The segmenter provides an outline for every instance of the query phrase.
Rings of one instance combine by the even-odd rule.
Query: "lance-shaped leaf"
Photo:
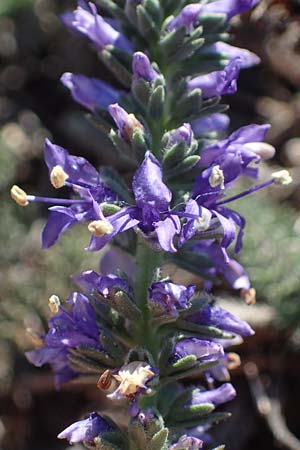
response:
[[[170,410],[170,415],[169,420],[174,421],[180,422],[188,420],[193,420],[199,417],[207,415],[213,412],[215,408],[215,406],[211,403],[203,403],[201,404],[196,405],[184,406],[182,404],[181,408],[175,408]]]
[[[167,428],[163,428],[154,435],[149,443],[147,447],[147,450],[166,450],[166,448],[168,437],[169,431]]]

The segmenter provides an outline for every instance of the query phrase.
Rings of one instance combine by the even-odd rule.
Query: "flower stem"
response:
[[[147,245],[143,239],[139,237],[138,241],[136,257],[137,267],[137,271],[135,289],[135,293],[138,305],[142,312],[142,318],[141,322],[138,326],[138,335],[137,337],[140,345],[142,345],[152,353],[154,358],[157,358],[158,345],[158,341],[154,331],[150,326],[151,314],[148,305],[148,287],[151,285],[155,271],[160,264],[161,258],[161,254]]]

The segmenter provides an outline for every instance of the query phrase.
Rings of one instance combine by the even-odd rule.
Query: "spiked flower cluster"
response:
[[[292,180],[286,171],[275,172],[268,180],[234,196],[230,195],[231,187],[242,177],[258,178],[259,161],[274,156],[274,148],[263,142],[269,126],[252,124],[223,137],[230,122],[220,96],[235,93],[240,70],[259,63],[258,57],[247,50],[227,44],[231,18],[254,7],[260,0],[175,1],[171,0],[102,0],[98,6],[79,0],[77,8],[62,17],[64,24],[90,41],[102,61],[123,86],[122,91],[100,80],[70,73],[63,74],[61,80],[76,101],[89,110],[102,129],[108,132],[112,144],[106,151],[114,151],[133,167],[132,182],[127,184],[111,169],[103,168],[99,171],[83,158],[70,155],[68,151],[46,140],[45,155],[51,183],[56,189],[68,187],[69,198],[46,198],[28,194],[17,186],[12,186],[11,195],[18,204],[25,206],[32,201],[49,204],[49,216],[42,235],[43,248],[51,247],[67,229],[80,222],[85,224],[91,235],[86,250],[94,252],[110,246],[101,260],[101,273],[87,271],[72,277],[80,291],[72,294],[63,307],[57,297],[50,297],[50,308],[54,315],[39,347],[27,353],[28,359],[38,367],[49,362],[54,372],[57,386],[81,376],[90,376],[112,402],[112,407],[124,411],[127,433],[113,418],[93,412],[85,419],[71,425],[58,436],[74,443],[82,442],[90,449],[125,450],[129,449],[182,450],[200,449],[208,439],[207,430],[215,423],[227,417],[226,413],[213,412],[217,406],[233,399],[237,393],[229,381],[229,370],[239,365],[239,356],[227,350],[254,332],[248,324],[218,306],[211,295],[191,285],[185,286],[163,277],[160,268],[170,261],[201,276],[206,289],[211,289],[216,277],[221,277],[249,303],[255,301],[255,295],[244,268],[227,253],[230,246],[236,253],[241,250],[245,219],[227,205],[233,201],[274,183],[287,184]]]

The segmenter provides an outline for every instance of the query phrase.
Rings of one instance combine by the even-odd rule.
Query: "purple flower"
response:
[[[223,347],[218,343],[211,341],[195,338],[188,338],[180,341],[175,345],[174,352],[172,358],[173,359],[177,360],[189,355],[195,355],[200,362],[217,361],[224,356],[224,352]]]
[[[178,315],[178,309],[187,309],[189,302],[195,291],[196,287],[191,285],[187,286],[171,283],[173,282],[157,282],[152,284],[150,288],[148,289],[149,293],[149,297],[150,305],[154,310],[161,310],[162,313],[166,313],[175,317],[179,316]]]
[[[92,412],[87,419],[81,420],[74,423],[61,432],[57,437],[60,439],[67,439],[70,444],[75,444],[80,442],[84,442],[93,443],[95,438],[103,433],[113,431],[114,429],[108,422],[95,412]]]
[[[240,357],[236,353],[226,352],[218,361],[218,363],[205,371],[205,376],[208,382],[213,385],[215,380],[220,381],[226,381],[230,380],[230,375],[229,370],[232,370],[240,366]],[[232,346],[238,345],[242,343],[243,339],[239,335],[235,335],[235,337],[231,339],[214,339],[214,341],[219,343],[224,349],[224,350]]]
[[[169,212],[169,207],[172,197],[172,193],[162,180],[162,171],[161,166],[157,159],[149,152],[147,152],[144,160],[140,167],[136,172],[133,179],[133,190],[136,202],[136,206],[122,208],[121,211],[107,218],[113,229],[112,233],[102,237],[92,236],[89,248],[90,251],[96,251],[100,249],[116,235],[133,227],[138,226],[143,233],[147,235],[156,233],[160,246],[166,251],[176,251],[173,242],[174,235],[179,233],[180,229],[180,221],[177,215],[171,215]]]
[[[254,332],[247,322],[240,319],[229,312],[220,307],[211,305],[207,305],[202,308],[199,312],[194,313],[185,320],[187,320],[200,325],[212,325],[222,330],[230,332],[244,336],[250,336],[254,334]]]
[[[118,382],[118,386],[113,392],[108,395],[108,397],[115,400],[119,400],[128,399],[132,401],[136,399],[139,395],[147,389],[147,383],[153,379],[157,373],[157,369],[150,366],[147,362],[141,361],[134,361],[123,366],[119,369],[118,373],[113,375],[113,378]]]
[[[191,399],[189,403],[190,406],[204,403],[212,403],[215,405],[219,405],[230,401],[235,398],[236,392],[233,386],[229,383],[226,383],[215,389],[209,390],[195,390]]]
[[[71,155],[63,148],[53,144],[47,139],[45,143],[45,160],[49,170],[50,175],[50,179],[54,187],[59,188],[65,185],[71,188],[81,199],[55,199],[31,196],[27,196],[29,202],[40,202],[57,205],[49,208],[50,212],[49,217],[42,234],[42,242],[43,248],[47,248],[53,245],[64,231],[65,231],[74,224],[81,221],[98,219],[99,217],[95,215],[95,202],[115,201],[117,196],[109,189],[105,185],[100,179],[100,175],[92,165],[84,158]]]
[[[214,277],[219,273],[233,289],[241,289],[250,290],[250,283],[249,278],[244,268],[235,260],[230,258],[226,259],[222,250],[219,244],[211,240],[207,240],[206,242],[202,241],[195,244],[189,250],[197,254],[202,254],[208,257],[212,263],[212,267],[206,270],[209,277]],[[210,282],[206,282],[206,289],[210,289],[212,287]]]
[[[73,281],[80,287],[80,289],[88,295],[95,291],[102,295],[103,297],[108,298],[115,293],[115,291],[121,290],[129,293],[131,289],[130,288],[126,280],[113,274],[100,275],[94,271],[90,270],[91,271],[85,271],[78,275],[72,277]]]
[[[192,3],[184,7],[180,13],[172,20],[171,21],[168,26],[168,31],[171,31],[182,27],[186,27],[187,31],[191,33],[198,20],[201,11],[203,7],[202,5],[196,3]]]
[[[203,6],[202,13],[218,13],[223,14],[227,16],[227,20],[230,20],[234,16],[238,14],[242,13],[252,8],[258,4],[260,0],[217,0],[219,1],[214,1]]]
[[[195,437],[186,435],[182,435],[176,443],[172,444],[169,448],[169,450],[198,450],[202,448],[203,442],[203,441]]]
[[[268,144],[262,143],[270,127],[270,125],[249,125],[238,129],[228,137],[218,142],[207,146],[201,151],[201,158],[199,162],[199,167],[207,167],[209,171],[213,165],[218,165],[223,170],[225,186],[236,178],[243,174],[252,177],[256,178],[258,174],[258,168],[249,165],[253,162],[257,164],[262,159],[266,159],[273,156],[274,152],[274,148]],[[205,175],[205,171],[196,181],[195,186]]]
[[[79,373],[75,372],[68,364],[68,351],[82,345],[86,345],[104,352],[103,348],[99,342],[99,336],[101,331],[97,323],[95,312],[88,299],[82,294],[76,292],[71,295],[67,301],[71,306],[69,311],[60,308],[60,313],[56,315],[49,320],[49,331],[43,338],[44,346],[28,352],[26,354],[27,359],[33,364],[39,367],[47,363],[50,364],[54,373],[57,388],[63,383],[72,379],[78,377]]]
[[[82,0],[78,2],[78,6],[76,10],[70,13],[66,13],[61,17],[66,26],[90,39],[97,48],[101,50],[105,48],[108,45],[112,45],[127,52],[132,52],[133,47],[130,41],[117,30],[107,21],[97,14],[97,9],[95,5],[90,2],[88,4]]]
[[[134,80],[142,79],[152,84],[156,79],[158,76],[158,74],[153,68],[148,57],[144,53],[140,52],[136,52],[133,56],[132,63],[132,67]]]
[[[110,104],[117,102],[124,93],[121,91],[114,88],[108,84],[95,78],[91,78],[81,75],[77,75],[70,73],[64,73],[61,78],[61,82],[69,89],[74,100],[88,109],[94,112],[98,109],[107,109]]]
[[[216,113],[209,116],[194,120],[191,124],[193,131],[196,136],[199,136],[213,132],[219,132],[224,131],[228,128],[230,120],[226,114]]]
[[[215,96],[235,93],[237,89],[237,79],[239,75],[241,64],[239,58],[235,58],[234,60],[230,61],[224,70],[212,72],[208,74],[199,76],[192,79],[188,82],[188,89],[193,90],[199,88],[202,92],[202,97],[205,99]]]
[[[239,57],[241,69],[248,68],[256,65],[260,63],[260,58],[255,54],[246,49],[241,48],[233,46],[227,43],[220,41],[208,46],[201,49],[201,54],[208,55],[215,55],[219,57],[220,55],[227,59],[231,61]]]

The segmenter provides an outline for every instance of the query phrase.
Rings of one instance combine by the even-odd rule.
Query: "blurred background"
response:
[[[77,227],[66,234],[57,246],[45,252],[40,249],[40,234],[47,211],[41,207],[20,208],[9,200],[9,187],[15,183],[21,185],[27,192],[53,195],[43,160],[43,141],[48,136],[74,154],[83,155],[96,165],[112,163],[113,155],[105,154],[105,138],[90,122],[59,81],[61,74],[68,71],[106,79],[115,84],[85,40],[69,33],[60,22],[58,14],[75,5],[73,1],[55,0],[0,0],[0,228],[0,450],[57,450],[66,448],[66,443],[56,440],[57,433],[99,402],[98,391],[93,386],[71,385],[56,393],[50,371],[46,368],[36,369],[28,364],[22,353],[33,346],[30,329],[44,329],[49,314],[47,301],[52,292],[66,298],[72,290],[70,275],[84,269],[97,267],[99,257],[82,251],[87,240],[85,228]],[[282,189],[277,187],[244,200],[233,206],[248,219],[244,248],[239,260],[246,266],[257,293],[257,306],[248,307],[222,286],[218,291],[226,306],[252,324],[258,332],[237,349],[243,360],[243,366],[231,374],[239,395],[229,408],[233,413],[233,419],[216,430],[216,440],[232,450],[286,449],[300,450],[300,148],[300,0],[263,0],[253,12],[234,22],[235,45],[248,48],[261,56],[262,64],[240,74],[239,93],[226,99],[231,105],[231,129],[250,123],[271,123],[272,128],[266,139],[277,148],[277,156],[262,169],[262,179],[279,166],[287,166],[295,180],[291,187]]]

